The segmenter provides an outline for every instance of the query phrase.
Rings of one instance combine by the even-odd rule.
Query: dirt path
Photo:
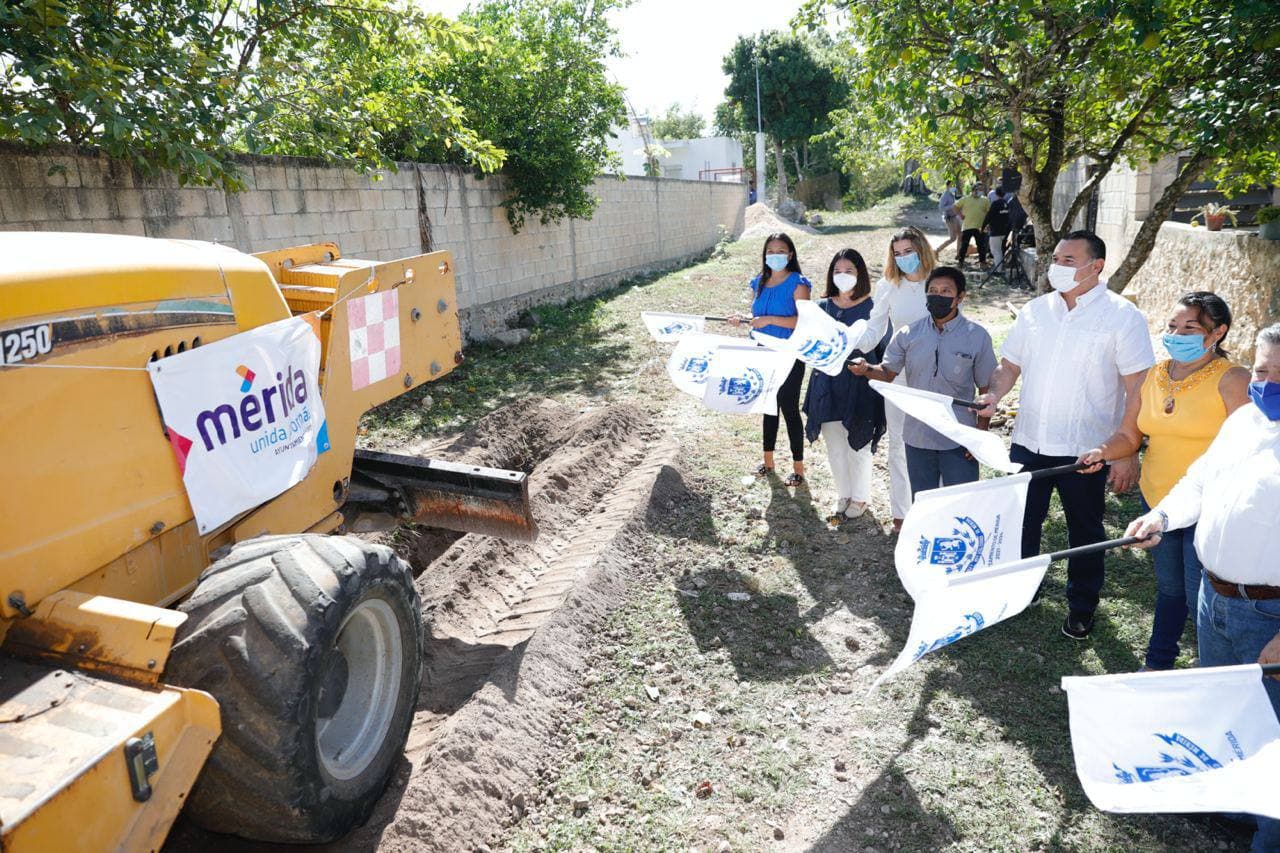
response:
[[[771,223],[756,218],[750,235],[712,260],[580,305],[541,311],[530,343],[516,350],[474,349],[456,374],[368,419],[366,441],[530,470],[541,537],[533,546],[411,531],[396,538],[397,548],[417,562],[435,649],[406,758],[369,824],[330,849],[447,850],[817,850],[1229,849],[1240,837],[1179,817],[1106,815],[1090,808],[1075,780],[1060,676],[1136,669],[1155,593],[1149,563],[1129,554],[1110,563],[1107,596],[1092,642],[1075,646],[1061,637],[1063,574],[1051,572],[1045,603],[1014,620],[928,658],[874,695],[866,689],[904,642],[912,611],[892,568],[883,448],[876,458],[876,489],[868,516],[832,528],[823,520],[834,495],[821,443],[808,447],[809,484],[796,491],[743,475],[758,461],[759,419],[716,415],[672,388],[664,369],[670,346],[651,343],[638,316],[641,309],[724,313],[748,308],[747,281]],[[898,202],[858,214],[836,214],[816,233],[792,229],[806,273],[820,280],[834,250],[858,248],[877,276],[893,228],[916,222],[941,240],[937,212]],[[1002,340],[1010,320],[1005,289],[989,286],[972,289],[966,312]],[[1108,520],[1114,530],[1135,513],[1132,503],[1112,500]],[[1045,527],[1048,548],[1066,540],[1059,513]]]

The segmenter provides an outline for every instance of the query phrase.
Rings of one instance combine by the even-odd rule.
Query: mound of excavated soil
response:
[[[540,534],[535,543],[516,543],[443,531],[406,531],[394,544],[416,567],[428,630],[428,653],[417,714],[402,761],[367,824],[321,850],[474,851],[496,836],[531,804],[564,714],[580,691],[596,629],[610,611],[625,601],[625,578],[634,571],[627,539],[644,521],[659,474],[675,460],[677,444],[636,406],[620,405],[582,411],[543,399],[530,399],[493,412],[457,439],[406,451],[456,461],[529,471],[531,503]],[[167,840],[166,849],[247,853],[275,848],[206,832],[181,820]]]
[[[744,231],[740,238],[762,237],[770,233],[783,232],[811,234],[819,233],[816,229],[784,219],[761,201],[747,207],[745,212]]]
[[[499,467],[532,469],[530,493],[540,535],[535,543],[515,543],[474,535],[461,536],[436,557],[440,540],[428,541],[418,581],[431,640],[419,710],[407,750],[407,760],[367,825],[339,844],[343,849],[430,850],[475,850],[523,811],[525,793],[537,789],[538,774],[555,740],[561,710],[569,706],[583,676],[594,628],[622,599],[628,563],[625,541],[628,527],[644,517],[659,472],[674,461],[676,444],[638,408],[624,404],[583,412],[535,398],[498,410],[457,440],[428,449],[432,456]]]

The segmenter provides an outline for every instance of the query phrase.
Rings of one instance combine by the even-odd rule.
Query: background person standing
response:
[[[969,195],[958,201],[956,206],[962,217],[962,229],[956,262],[957,267],[963,269],[968,250],[970,238],[976,241],[980,265],[985,268],[987,262],[988,246],[982,230],[984,221],[992,203],[982,194],[981,185],[974,184]]]
[[[954,182],[948,181],[939,199],[939,210],[943,216],[944,222],[947,228],[949,236],[947,240],[936,247],[934,251],[939,255],[947,247],[959,239],[961,232],[962,217],[956,207],[957,191]]]
[[[983,220],[983,231],[988,240],[990,253],[994,262],[992,268],[993,274],[1002,274],[1008,239],[1011,228],[1011,217],[1009,203],[1002,186],[995,189],[995,198]]]
[[[1021,376],[1023,381],[1010,458],[1030,471],[1072,464],[1115,432],[1125,417],[1133,417],[1139,405],[1141,384],[1155,360],[1144,317],[1132,303],[1107,289],[1099,277],[1105,264],[1106,244],[1090,231],[1074,231],[1057,244],[1047,277],[1055,291],[1035,298],[1021,309],[1003,346],[1001,363],[992,378],[990,392],[977,398],[986,406],[977,414],[988,417]],[[1118,493],[1132,488],[1138,476],[1136,457],[1113,460],[1109,470],[1090,474],[1068,473],[1029,482],[1022,539],[1023,557],[1041,553],[1041,535],[1053,490],[1058,492],[1067,522],[1069,543],[1073,547],[1105,540],[1103,521],[1107,483]],[[1100,553],[1068,560],[1067,596],[1069,611],[1061,629],[1066,636],[1082,641],[1090,634],[1104,579],[1104,556]]]

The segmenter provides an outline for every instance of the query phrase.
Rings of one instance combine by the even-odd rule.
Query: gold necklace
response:
[[[1173,380],[1169,372],[1172,364],[1172,359],[1167,361],[1158,367],[1155,375],[1157,386],[1160,392],[1165,395],[1163,409],[1166,414],[1172,414],[1175,408],[1175,395],[1195,387],[1214,372],[1207,369],[1219,360],[1215,358],[1181,380]]]

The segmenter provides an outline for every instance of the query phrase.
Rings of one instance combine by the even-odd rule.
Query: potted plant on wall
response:
[[[1256,219],[1259,225],[1259,238],[1270,240],[1280,240],[1280,206],[1274,205],[1268,205],[1263,207],[1258,211]]]
[[[1205,225],[1209,231],[1221,231],[1225,220],[1229,218],[1233,226],[1237,225],[1236,211],[1225,205],[1209,202],[1202,207],[1192,218],[1193,223],[1196,218],[1203,218]]]

